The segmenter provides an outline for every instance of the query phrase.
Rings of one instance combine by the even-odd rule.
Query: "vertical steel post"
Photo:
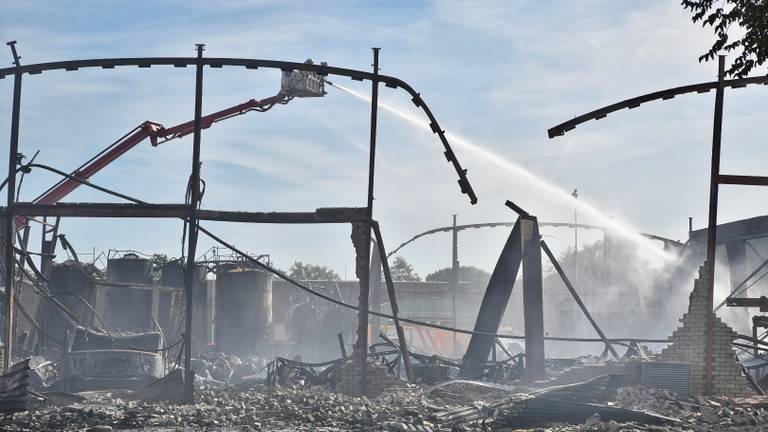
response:
[[[709,311],[706,330],[706,360],[705,364],[706,392],[710,394],[713,390],[713,360],[714,292],[716,237],[719,184],[722,124],[725,73],[725,56],[719,56],[718,79],[714,115],[710,185],[710,192],[708,222],[707,251],[707,259],[708,311]]]
[[[382,273],[382,260],[380,256],[378,247],[374,247],[371,253],[369,276],[370,310],[376,312],[380,312],[381,307]],[[381,327],[381,317],[374,315],[370,317],[371,326],[373,329],[373,335],[378,334]],[[374,244],[377,240],[373,240]]]
[[[200,200],[200,158],[203,74],[203,59],[204,44],[196,44],[197,54],[195,91],[194,124],[192,170],[189,187],[190,201],[189,205],[188,242],[187,259],[185,269],[185,288],[186,292],[184,358],[184,399],[186,403],[194,403],[193,384],[193,373],[191,369],[193,308],[195,264],[195,260],[198,232],[197,208]]]
[[[370,135],[369,166],[365,238],[363,248],[363,254],[368,262],[370,254],[371,232],[373,221],[373,211],[376,143],[377,129],[378,89],[379,55],[380,48],[372,48],[373,54],[373,69],[374,79],[372,79],[371,108]],[[357,343],[358,347],[357,354],[361,369],[360,390],[362,394],[367,394],[367,358],[368,340],[369,276],[370,268],[366,267],[363,274],[359,275],[360,287]]]
[[[523,289],[524,323],[526,362],[527,366],[527,378],[530,383],[545,377],[545,353],[543,303],[543,287],[540,236],[537,218],[529,215],[525,216],[521,215],[520,220],[520,227],[522,251]]]
[[[457,217],[454,213],[453,218],[452,241],[452,262],[450,280],[450,287],[452,299],[452,319],[454,328],[458,328],[457,317],[457,309],[456,300],[460,277],[460,266],[458,258],[458,242]],[[458,346],[457,348],[458,340],[457,333],[452,331],[452,349],[455,356],[459,355]]]
[[[575,277],[577,284],[579,281],[579,273],[578,250],[578,220],[577,215],[578,215],[576,206],[575,204],[574,211],[574,267]],[[578,199],[578,190],[574,189],[572,193],[574,200]]]
[[[343,338],[343,332],[339,332],[338,334],[337,332],[337,337],[340,349],[341,354],[343,359],[346,360],[347,358],[347,354]]]
[[[14,279],[14,245],[16,229],[14,212],[16,185],[16,168],[18,161],[18,146],[20,119],[20,110],[22,75],[19,57],[15,48],[16,40],[7,43],[11,50],[14,58],[15,70],[12,109],[11,132],[8,163],[8,178],[5,230],[4,234],[5,240],[5,255],[4,253],[6,302],[5,312],[3,365],[4,370],[8,370],[11,364],[12,350],[14,331],[14,295],[13,291]]]
[[[757,358],[759,354],[758,349],[758,332],[756,323],[754,321],[754,317],[753,320],[752,330],[753,344],[753,356]]]
[[[412,371],[409,352],[402,327],[399,320],[399,310],[396,299],[396,295],[387,258],[383,259],[381,263],[385,278],[392,317],[394,326],[395,326],[406,376],[409,382],[414,382],[414,377]],[[387,256],[379,226],[377,222],[373,222],[372,227],[376,237],[380,257],[387,257]]]

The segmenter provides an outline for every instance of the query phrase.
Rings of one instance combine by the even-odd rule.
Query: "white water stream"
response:
[[[583,200],[574,199],[570,193],[551,183],[537,176],[522,166],[506,159],[475,143],[466,138],[447,132],[446,133],[449,143],[480,158],[489,162],[521,180],[528,186],[541,192],[542,196],[556,203],[566,203],[578,209],[580,215],[588,216],[591,222],[610,228],[611,234],[619,236],[636,244],[642,252],[657,259],[662,259],[665,263],[673,257],[663,250],[660,245],[641,235],[638,231],[623,223],[609,216]],[[428,122],[385,103],[379,102],[379,107],[405,121],[411,125],[431,132]],[[371,103],[371,97],[333,82],[332,86],[361,100]],[[534,208],[532,213],[536,213]]]

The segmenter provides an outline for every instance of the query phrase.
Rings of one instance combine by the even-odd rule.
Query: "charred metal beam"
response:
[[[198,210],[199,219],[203,220],[237,222],[262,223],[301,224],[350,223],[361,222],[365,220],[366,216],[366,208],[362,207],[352,207],[348,208],[320,208],[313,212],[244,212],[228,211],[206,210]]]
[[[188,228],[188,240],[187,259],[185,267],[185,323],[184,346],[184,401],[189,404],[194,403],[194,388],[193,383],[194,373],[191,368],[193,319],[195,290],[195,263],[198,234],[198,220],[197,211],[202,197],[200,183],[201,128],[203,88],[203,58],[204,44],[196,44],[197,51],[195,89],[193,147],[191,172],[189,186],[188,220],[185,222]]]
[[[377,243],[372,249],[369,271],[370,308],[372,312],[380,312],[381,306],[381,301],[382,279],[383,275],[382,270],[382,261]],[[375,334],[380,332],[381,320],[379,316],[372,314],[373,315],[370,319],[371,325]],[[376,243],[375,238],[372,242]]]
[[[742,185],[763,186],[768,186],[768,177],[762,176],[731,175],[727,175],[719,174],[717,177],[717,182],[720,184]]]
[[[20,63],[20,58],[15,47],[16,41],[6,43],[11,49],[14,60],[14,67],[10,68],[14,75],[10,144],[9,149],[8,164],[6,218],[4,226],[5,250],[4,256],[5,274],[4,283],[6,292],[4,333],[3,338],[4,345],[3,360],[3,370],[8,371],[11,364],[15,322],[14,315],[15,309],[14,304],[15,296],[13,295],[15,254],[14,245],[16,229],[14,212],[16,187],[16,169],[19,159],[18,145],[19,141],[21,91],[22,79],[22,67]]]
[[[399,316],[399,310],[396,298],[395,290],[388,262],[388,260],[382,258],[381,263],[384,274],[393,322],[395,326],[398,338],[398,344],[400,349],[404,367],[408,381],[413,382],[414,378],[411,366],[409,353],[403,329],[400,323]],[[374,221],[372,227],[375,234],[377,247],[379,252],[379,256],[386,257],[385,246],[384,248],[383,240],[378,223]]]
[[[563,135],[577,126],[588,121],[601,119],[614,112],[626,108],[632,109],[638,107],[642,104],[650,101],[671,99],[676,96],[688,93],[704,93],[718,88],[721,83],[723,87],[738,88],[753,84],[768,84],[768,76],[755,77],[726,80],[689,85],[667,89],[646,94],[609,105],[576,117],[553,127],[548,130],[548,134],[549,138],[554,138]]]
[[[425,231],[414,236],[402,243],[396,248],[388,253],[391,257],[401,249],[418,239],[425,236],[443,232],[461,231],[468,229],[488,228],[499,227],[513,227],[516,222],[501,221],[499,222],[492,222],[471,224],[457,225],[456,227],[450,226],[440,227]],[[610,230],[608,227],[599,225],[564,222],[539,222],[539,227],[563,227],[572,228],[591,229],[603,231],[604,233]],[[649,239],[663,242],[665,246],[685,247],[685,243],[654,234],[639,232],[640,235]]]
[[[370,302],[370,257],[371,231],[373,227],[373,212],[377,126],[378,100],[379,81],[377,79],[379,71],[379,48],[372,48],[373,56],[373,73],[374,77],[371,81],[371,100],[370,123],[368,180],[366,214],[365,222],[357,227],[361,235],[357,237],[357,244],[355,244],[357,263],[357,274],[359,281],[359,301],[357,339],[353,355],[357,356],[360,369],[360,378],[359,385],[360,391],[363,395],[367,394],[367,369],[368,335],[369,317],[368,310]],[[353,224],[353,235],[355,229]],[[360,230],[362,226],[366,227]]]
[[[483,366],[487,360],[495,341],[495,337],[488,335],[497,333],[504,313],[506,309],[521,263],[522,257],[520,220],[518,220],[509,235],[490,278],[477,316],[474,331],[482,334],[473,334],[463,357],[462,372],[463,376],[474,376],[474,369]]]
[[[462,193],[467,194],[472,205],[477,202],[477,197],[466,175],[467,170],[463,168],[454,153],[442,129],[431,111],[418,92],[403,80],[393,77],[364,71],[335,67],[319,64],[312,64],[269,60],[232,58],[215,58],[209,57],[201,60],[202,64],[212,67],[232,66],[250,69],[266,68],[287,71],[300,70],[314,72],[322,76],[333,75],[350,77],[354,80],[368,80],[377,84],[380,82],[391,88],[400,88],[409,93],[414,104],[423,110],[429,120],[432,131],[437,134],[444,148],[444,154],[449,163],[451,163],[459,178],[458,183]],[[54,70],[76,71],[82,68],[95,68],[110,69],[123,66],[137,66],[141,68],[164,65],[178,67],[184,67],[198,64],[199,60],[194,57],[147,57],[143,58],[111,58],[76,60],[33,64],[20,67],[20,74],[27,73],[31,75]],[[16,74],[18,68],[2,68],[0,72],[0,79],[8,75]]]
[[[13,207],[16,215],[29,217],[42,216],[81,217],[109,217],[132,218],[187,218],[189,214],[189,207],[183,204],[133,204],[111,203],[61,203],[49,205],[45,204],[36,204],[28,202],[20,202]],[[7,214],[4,208],[3,213]]]
[[[529,382],[537,381],[545,377],[545,354],[543,306],[543,283],[540,242],[541,238],[536,217],[528,215],[520,218],[521,245],[522,251],[524,323],[525,341],[526,375]]]
[[[347,355],[343,337],[343,332],[338,332],[337,337],[340,349],[340,352],[342,356],[342,359],[346,361],[347,359]]]
[[[458,328],[457,310],[457,306],[456,302],[457,298],[457,293],[460,280],[460,264],[458,256],[458,241],[457,216],[455,213],[453,216],[452,243],[452,255],[451,270],[449,284],[451,293],[452,313],[452,324],[454,328]],[[458,336],[454,331],[452,334],[452,351],[454,356],[458,356]]]
[[[761,312],[768,312],[768,299],[765,295],[757,298],[731,297],[726,298],[726,305],[730,307],[754,307],[759,308]]]
[[[40,216],[81,217],[125,217],[148,218],[186,218],[189,214],[188,206],[181,204],[144,204],[102,203],[76,203],[36,204],[28,202],[19,202],[13,207],[16,215],[31,217]],[[198,209],[196,212],[200,220],[257,223],[305,224],[322,223],[351,223],[365,221],[365,208],[321,208],[313,212],[245,212]],[[1,214],[6,214],[3,208],[0,209]]]
[[[714,112],[711,165],[710,188],[708,219],[706,282],[707,286],[708,312],[707,317],[705,366],[706,390],[708,394],[713,391],[713,332],[715,315],[713,311],[714,303],[714,284],[715,272],[716,238],[719,186],[721,147],[725,72],[725,56],[719,56],[718,78]]]

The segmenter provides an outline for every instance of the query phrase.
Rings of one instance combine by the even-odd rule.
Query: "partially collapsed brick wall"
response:
[[[705,370],[706,358],[706,339],[708,314],[714,315],[709,308],[707,293],[707,282],[706,267],[702,266],[699,271],[699,278],[695,281],[693,290],[690,295],[689,308],[680,321],[683,325],[675,330],[669,339],[671,343],[659,355],[659,361],[691,363],[692,377],[691,388],[694,395],[700,395],[705,393],[706,374]],[[732,345],[736,333],[730,327],[715,316],[713,331],[713,394],[727,395],[733,397],[746,397],[754,394],[748,386],[747,380],[735,355]]]

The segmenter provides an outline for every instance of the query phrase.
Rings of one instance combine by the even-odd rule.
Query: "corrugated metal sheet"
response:
[[[551,387],[539,390],[532,393],[537,396],[552,400],[584,402],[600,402],[612,399],[615,395],[618,388],[623,386],[627,378],[625,375],[613,374],[606,374],[594,378],[584,382]]]
[[[673,391],[679,396],[690,396],[691,392],[691,365],[686,363],[645,362],[641,364],[641,384],[651,386],[662,389]]]
[[[562,422],[574,424],[580,424],[593,415],[598,414],[602,421],[633,422],[645,425],[657,425],[667,423],[676,423],[680,420],[654,414],[615,407],[569,401],[548,400],[542,397],[537,397],[522,402],[509,414],[502,412],[497,420],[500,426],[509,427],[523,427],[549,423]]]

